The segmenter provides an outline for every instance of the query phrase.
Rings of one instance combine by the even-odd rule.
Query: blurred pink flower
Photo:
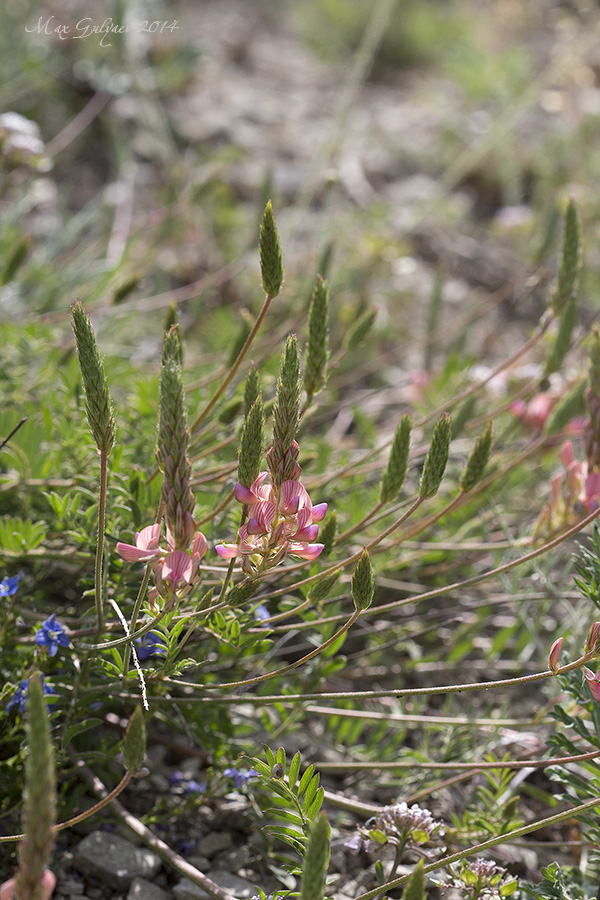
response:
[[[536,395],[530,400],[526,402],[522,400],[515,400],[511,405],[511,410],[516,417],[520,419],[524,424],[537,430],[542,428],[547,420],[551,410],[555,403],[557,398],[545,392]]]
[[[43,891],[40,895],[40,900],[49,900],[53,893],[56,883],[56,876],[49,870],[45,870],[42,879],[41,886]],[[13,900],[15,893],[16,880],[13,878],[0,885],[0,900]]]

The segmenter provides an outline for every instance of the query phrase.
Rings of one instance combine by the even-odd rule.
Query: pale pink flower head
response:
[[[238,543],[218,543],[215,548],[218,555],[224,559],[242,558],[242,569],[249,573],[273,567],[289,555],[309,560],[316,560],[325,545],[314,542],[318,534],[318,522],[323,521],[328,505],[324,503],[313,506],[306,488],[297,480],[290,478],[283,481],[277,495],[270,484],[264,483],[269,474],[263,471],[249,487],[239,484],[235,486],[236,499],[247,507],[248,521],[238,529]]]

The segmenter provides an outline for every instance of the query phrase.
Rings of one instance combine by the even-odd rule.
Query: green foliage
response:
[[[300,776],[302,757],[298,750],[288,765],[285,750],[281,747],[274,751],[265,745],[265,759],[249,758],[249,762],[259,773],[268,798],[275,805],[265,808],[264,813],[265,817],[285,822],[286,824],[265,824],[266,831],[293,849],[301,858],[305,858],[312,823],[317,817],[323,803],[324,791],[320,784],[320,777],[313,765],[309,765]],[[320,845],[322,825],[316,833]]]

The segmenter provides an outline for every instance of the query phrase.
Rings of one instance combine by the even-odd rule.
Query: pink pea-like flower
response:
[[[158,558],[162,553],[159,544],[161,528],[160,524],[154,524],[144,528],[136,534],[136,544],[134,545],[118,542],[117,549],[122,558],[129,562],[140,561],[147,561]]]
[[[585,666],[583,666],[582,671],[584,678],[587,683],[593,698],[596,701],[600,701],[600,678],[598,673],[595,674]]]
[[[563,644],[564,638],[560,637],[553,643],[548,656],[548,667],[555,675],[559,667],[559,659]]]

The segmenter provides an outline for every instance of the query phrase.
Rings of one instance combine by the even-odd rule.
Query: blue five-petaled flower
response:
[[[14,694],[6,705],[6,711],[9,712],[17,705],[20,711],[24,713],[28,694],[29,678],[21,681]],[[43,676],[40,676],[40,681],[44,695],[51,695],[55,694],[53,687],[45,682]],[[48,709],[52,710],[54,708],[51,704]]]
[[[151,631],[134,641],[135,645],[135,650],[139,660],[143,661],[152,657],[163,656],[167,656],[167,649],[164,638],[161,635]]]
[[[55,620],[55,614],[52,614],[48,619],[43,622],[35,637],[35,642],[40,646],[46,646],[51,657],[55,656],[58,650],[59,645],[65,647],[69,645],[70,641],[61,624]]]
[[[23,576],[21,572],[16,575],[4,577],[0,583],[0,598],[3,597],[13,596],[17,591],[20,580]]]
[[[237,769],[233,767],[229,767],[223,771],[223,775],[232,779],[235,790],[239,790],[244,785],[253,778],[259,775],[258,771],[252,767],[247,771],[241,769]]]

